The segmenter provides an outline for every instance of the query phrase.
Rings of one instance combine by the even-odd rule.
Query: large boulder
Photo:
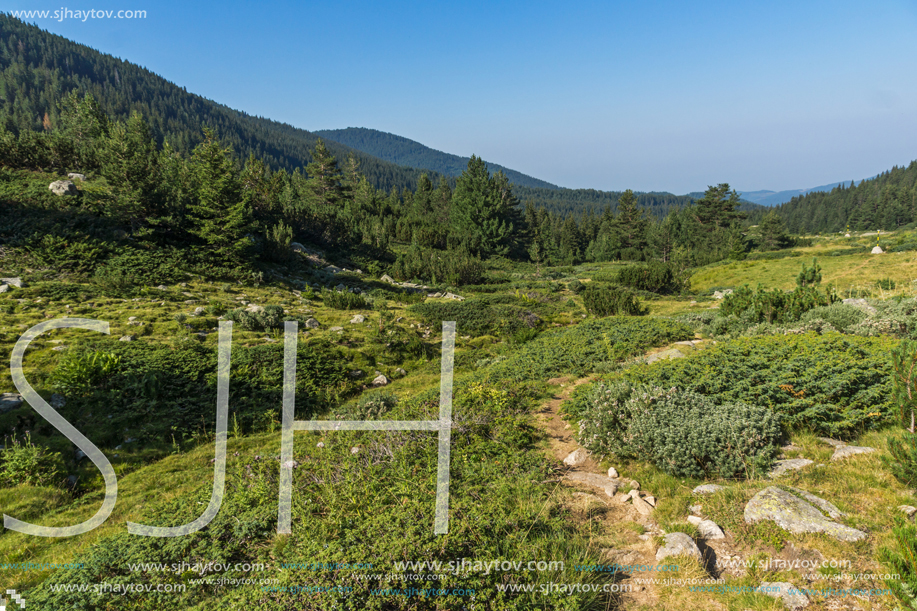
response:
[[[844,445],[837,447],[831,458],[832,461],[840,460],[854,455],[870,453],[877,451],[875,448],[859,446]]]
[[[571,453],[562,461],[567,465],[573,467],[579,466],[585,463],[588,458],[588,452],[582,448],[578,448]]]
[[[15,393],[2,393],[0,396],[0,414],[2,414],[18,408],[23,404],[23,400],[22,395]]]
[[[75,195],[78,191],[74,183],[69,180],[58,180],[50,183],[49,188],[56,196]]]
[[[745,523],[754,523],[765,520],[772,521],[785,530],[792,533],[823,533],[842,541],[856,541],[867,537],[866,533],[835,522],[824,514],[828,513],[840,517],[841,512],[828,502],[802,490],[794,489],[795,494],[773,486],[760,491],[747,503],[744,513]],[[813,501],[824,509],[824,513],[809,501]]]
[[[812,460],[800,458],[793,459],[779,460],[775,461],[774,466],[769,475],[772,478],[780,476],[789,471],[802,469],[804,467],[813,464]]]
[[[701,562],[702,556],[698,547],[691,537],[684,533],[677,532],[669,533],[664,536],[664,545],[657,550],[655,558],[658,562],[669,556],[690,556]]]

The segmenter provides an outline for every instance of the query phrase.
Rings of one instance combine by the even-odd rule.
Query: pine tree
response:
[[[512,245],[513,219],[516,202],[506,176],[500,173],[495,177],[491,177],[483,160],[472,156],[465,171],[457,180],[455,191],[452,195],[451,224],[453,238],[468,251],[479,256],[504,255],[508,253]]]

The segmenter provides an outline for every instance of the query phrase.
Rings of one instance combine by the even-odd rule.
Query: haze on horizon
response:
[[[917,83],[912,62],[917,53],[917,4],[903,0],[811,2],[803,6],[781,1],[755,7],[731,2],[707,2],[700,6],[674,2],[584,2],[573,5],[521,2],[443,4],[415,2],[283,3],[253,8],[234,2],[179,3],[98,0],[68,9],[147,10],[146,19],[27,19],[39,27],[143,66],[189,90],[228,106],[311,130],[364,126],[396,134],[445,152],[482,158],[565,187],[686,193],[723,181],[745,191],[806,188],[837,181],[865,178],[917,158]],[[63,6],[13,0],[3,10],[59,10]]]

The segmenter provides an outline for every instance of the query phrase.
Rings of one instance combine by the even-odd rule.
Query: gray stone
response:
[[[389,379],[384,375],[379,375],[372,381],[372,385],[377,387],[384,386],[389,384]]]
[[[3,285],[0,285],[0,293],[6,293],[10,288],[10,286],[5,284],[1,284]]]
[[[694,558],[698,561],[703,560],[700,551],[694,541],[687,534],[678,532],[669,533],[664,536],[664,545],[657,550],[655,557],[658,562],[667,557],[672,556],[686,555]]]
[[[56,196],[75,195],[78,191],[74,183],[69,180],[58,180],[50,183],[49,188]]]
[[[695,494],[712,494],[725,489],[724,487],[716,484],[705,484],[697,486],[691,491]]]
[[[795,494],[803,498],[811,503],[827,514],[833,519],[837,519],[846,515],[831,503],[804,490],[790,486],[786,487]]]
[[[614,467],[610,467],[608,470],[608,477],[611,478],[618,478],[619,474],[618,473]]]
[[[633,497],[632,505],[633,505],[641,515],[647,516],[653,513],[654,507],[638,496]]]
[[[786,608],[792,610],[800,609],[809,605],[809,601],[806,595],[795,586],[787,582],[763,582],[759,588],[758,592],[781,600]]]
[[[873,306],[869,305],[866,299],[860,298],[849,298],[843,300],[842,303],[853,306],[863,310],[870,314],[874,314],[878,311]]]
[[[66,404],[66,400],[64,396],[58,393],[52,393],[49,403],[54,409],[59,409],[63,408]]]
[[[582,448],[578,448],[570,453],[563,461],[564,464],[573,467],[579,466],[585,463],[588,457],[588,452]]]
[[[78,462],[84,458],[86,457],[86,455],[83,451],[79,449],[75,451],[74,457],[76,462]]]
[[[442,297],[449,299],[451,299],[460,301],[464,301],[465,299],[464,297],[454,294],[450,292],[448,292]]]
[[[22,395],[15,393],[2,393],[0,396],[0,414],[6,413],[21,406],[23,401]]]
[[[427,295],[430,298],[440,298],[444,295],[440,292],[435,292],[437,293],[431,293]]]
[[[727,295],[732,294],[734,290],[730,289],[726,289],[723,291],[715,291],[713,295],[715,299],[721,300],[722,299]]]
[[[662,360],[666,360],[682,358],[686,355],[677,349],[673,348],[665,351],[652,354],[646,357],[645,362],[649,364]]]
[[[914,516],[917,512],[917,507],[906,505],[898,506],[899,511],[903,512],[909,518]]]
[[[380,280],[387,283],[393,284],[395,283],[394,279],[389,276],[387,274],[382,276],[381,276]]]
[[[832,461],[840,460],[854,455],[861,454],[871,453],[876,451],[876,448],[845,445],[836,448],[834,453],[831,458]]]
[[[335,288],[335,290],[340,291],[345,291],[347,287],[344,284],[340,283],[342,284],[338,284]]]
[[[407,375],[407,373],[405,369],[399,367],[394,372],[396,376],[402,377]]]
[[[364,323],[365,319],[364,315],[358,314],[353,316],[353,317],[350,321],[351,324],[359,324]]]
[[[602,489],[609,497],[613,497],[617,491],[620,483],[618,481],[599,474],[577,471],[573,471],[565,476],[564,480],[588,486],[595,488]]]
[[[755,495],[747,504],[744,511],[745,523],[754,523],[765,520],[772,521],[785,530],[794,533],[823,533],[843,541],[856,541],[867,537],[866,533],[837,523],[827,517],[813,505],[800,497],[776,487],[768,487]]]
[[[128,321],[133,321],[137,319],[137,317],[136,316],[132,316],[128,318]]]
[[[291,242],[290,246],[293,252],[305,252],[305,248],[301,243],[295,242]]]
[[[844,442],[825,437],[819,437],[818,439],[823,442],[834,447],[842,447],[848,444]]]
[[[356,379],[361,378],[364,374],[365,373],[361,370],[352,370],[349,374],[351,378]]]
[[[264,312],[264,307],[253,303],[248,305],[245,309],[245,311],[255,313],[260,313]]]
[[[168,286],[164,285],[161,284],[161,285],[156,286],[157,290],[161,290],[163,291],[168,290]]]
[[[697,524],[698,530],[700,534],[703,538],[708,540],[715,539],[722,539],[726,537],[722,529],[715,523],[711,520],[704,520]]]
[[[773,478],[779,476],[789,471],[802,469],[804,467],[813,464],[814,461],[807,459],[797,458],[795,459],[779,460],[775,461],[774,467],[768,475]]]
[[[702,505],[698,504],[690,505],[689,509],[692,513],[699,516],[702,510]]]
[[[0,278],[0,283],[18,288],[23,288],[23,283],[20,277],[15,277],[13,278]]]
[[[695,526],[701,525],[699,524],[704,521],[702,517],[692,515],[687,518],[687,522]]]
[[[85,181],[86,179],[84,175],[80,173],[68,173],[68,178],[72,180],[76,180]]]
[[[878,246],[873,247],[871,251],[871,254],[884,254],[883,250],[880,246],[876,245]]]
[[[123,342],[127,342],[134,341],[134,337],[129,335],[119,337],[119,341]]]
[[[53,351],[62,351],[66,349],[68,347],[61,345],[59,345],[52,348]]]
[[[304,322],[304,327],[308,328],[309,329],[316,329],[321,327],[320,323],[314,318],[310,318]]]
[[[333,326],[328,329],[329,331],[334,332],[342,331],[343,329],[343,327],[339,326]]]

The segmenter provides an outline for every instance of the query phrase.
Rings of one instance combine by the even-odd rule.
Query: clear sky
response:
[[[232,107],[311,130],[364,126],[401,135],[446,152],[480,157],[563,186],[616,190],[628,188],[684,193],[725,181],[742,190],[805,188],[842,180],[865,178],[917,158],[917,3],[913,0],[770,2],[599,1],[560,2],[518,1],[405,2],[361,1],[257,3],[126,0],[72,0],[73,4],[7,0],[3,11],[57,9],[147,10],[146,19],[30,19],[42,28],[141,65],[191,91]]]

